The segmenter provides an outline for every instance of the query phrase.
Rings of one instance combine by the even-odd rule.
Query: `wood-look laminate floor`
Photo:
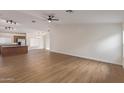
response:
[[[34,51],[30,51],[28,54],[15,56],[5,57],[0,57],[0,82],[15,82],[13,83],[19,82],[21,83],[26,82],[30,83],[32,82],[36,83],[38,82],[47,83],[74,83],[93,82],[124,82],[124,70],[121,66],[117,65],[115,65],[99,62],[89,60],[71,56],[55,53],[44,50],[32,50]]]

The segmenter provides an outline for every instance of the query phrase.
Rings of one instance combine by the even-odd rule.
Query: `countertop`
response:
[[[13,47],[11,48],[16,47],[28,47],[25,45],[26,46],[18,45],[5,45],[0,47],[2,47],[2,48],[6,47],[10,48]]]

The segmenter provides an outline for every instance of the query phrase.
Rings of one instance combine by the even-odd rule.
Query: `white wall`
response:
[[[123,62],[122,60],[123,63],[122,64],[124,69],[124,24],[122,24],[122,36],[123,44],[122,42],[123,50],[122,54],[123,56]]]
[[[110,63],[117,64],[122,64],[122,40],[121,31],[122,29],[121,24],[87,24],[73,25],[69,24],[65,25],[61,24],[63,25],[56,25],[51,29],[50,36],[51,43],[50,47],[51,51],[67,54],[76,56],[81,57],[97,60]]]
[[[49,32],[46,32],[44,36],[44,48],[48,50],[50,50],[50,36]]]

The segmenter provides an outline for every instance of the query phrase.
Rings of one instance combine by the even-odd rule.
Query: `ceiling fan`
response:
[[[59,21],[59,19],[56,19],[55,16],[51,15],[53,16],[49,15],[47,19],[49,23],[53,22],[54,21]]]

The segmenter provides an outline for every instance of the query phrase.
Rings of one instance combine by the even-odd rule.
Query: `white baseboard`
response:
[[[68,53],[63,52],[52,50],[49,51],[62,54],[73,56],[82,58],[91,60],[96,61],[102,62],[105,63],[113,64],[120,65],[124,67],[122,64],[119,64],[122,62],[118,63],[113,63],[106,60],[99,59],[88,57],[77,55],[75,55]]]

